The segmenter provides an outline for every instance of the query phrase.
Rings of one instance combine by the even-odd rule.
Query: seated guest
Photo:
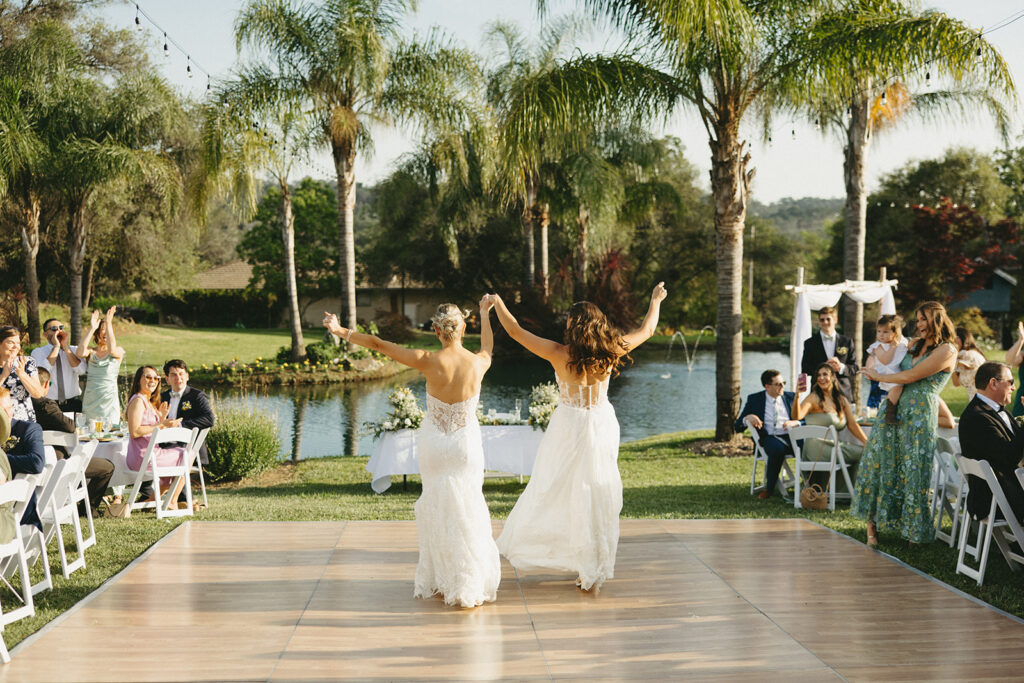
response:
[[[142,366],[136,372],[130,389],[127,410],[127,419],[130,438],[126,460],[128,468],[136,471],[140,469],[152,433],[157,427],[161,429],[180,426],[181,420],[167,417],[169,405],[159,401],[160,376],[154,366]],[[153,450],[153,457],[159,466],[180,466],[184,458],[184,450],[179,447],[156,446]],[[181,480],[173,493],[172,500],[176,501],[184,484]],[[170,486],[170,480],[161,480],[161,486]],[[149,500],[155,499],[155,493],[151,493]]]
[[[5,413],[11,424],[10,437],[14,442],[5,444],[5,450],[12,474],[38,474],[44,471],[45,463],[45,454],[41,427],[37,423],[14,419],[14,407],[10,393],[6,388],[0,388],[0,410]],[[38,515],[36,495],[34,493],[20,521],[21,525],[33,525],[42,532],[42,524]]]
[[[35,349],[30,353],[38,369],[45,369],[50,372],[53,381],[46,395],[50,399],[56,400],[63,412],[82,412],[81,391],[78,378],[84,374],[87,366],[76,354],[77,346],[69,346],[69,335],[63,322],[52,317],[43,323],[43,332],[48,343]]]
[[[74,422],[65,416],[57,401],[48,396],[51,376],[49,371],[40,367],[37,372],[37,378],[41,388],[46,393],[40,398],[32,398],[31,400],[37,423],[45,430],[52,431],[59,431],[67,433],[74,433],[75,429]]]
[[[44,396],[36,377],[37,371],[35,362],[32,358],[21,355],[21,332],[16,327],[4,326],[0,328],[0,386],[8,390],[13,408],[14,419],[35,422],[35,416],[30,398]]]
[[[814,385],[805,399],[797,404],[792,417],[798,420],[804,417],[807,425],[830,426],[835,427],[837,433],[846,428],[861,444],[841,443],[843,458],[850,467],[852,480],[855,476],[855,465],[860,461],[867,438],[857,421],[850,403],[840,390],[837,376],[832,366],[826,362],[817,367]],[[801,451],[801,459],[807,461],[830,461],[833,444],[830,440],[819,438],[805,439]]]
[[[163,368],[166,381],[170,388],[161,394],[161,401],[168,403],[168,418],[181,419],[181,426],[189,429],[196,428],[200,429],[213,428],[215,417],[206,394],[201,390],[188,385],[189,375],[186,363],[178,358],[166,362]],[[205,442],[200,449],[199,459],[205,465],[209,463],[208,451]]]
[[[115,469],[111,461],[101,457],[91,457],[84,473],[87,481],[88,496],[94,516],[98,515],[98,505],[109,484]],[[65,416],[55,400],[46,397],[39,399],[32,399],[38,424],[45,430],[75,433],[75,426],[73,421]],[[38,372],[40,384],[44,391],[48,390],[50,379],[48,370],[40,368]],[[53,446],[59,458],[67,458],[68,454],[64,446]],[[82,505],[79,512],[84,515],[85,509]]]
[[[989,361],[978,367],[975,376],[975,384],[977,392],[962,414],[959,423],[959,437],[963,457],[989,462],[1016,516],[1024,522],[1024,490],[1014,475],[1024,452],[1024,431],[1005,409],[1013,393],[1013,376],[1010,367],[1001,362]],[[988,515],[991,503],[991,493],[987,484],[972,475],[968,480],[969,491],[967,501],[967,509],[974,518],[983,518]]]
[[[16,521],[13,509],[14,501],[0,508],[0,544],[6,544],[15,538]],[[6,444],[10,436],[11,428],[10,419],[6,411],[0,409],[0,445]],[[0,485],[12,479],[12,474],[9,461],[6,457],[0,457]]]
[[[786,424],[790,419],[793,401],[795,397],[794,393],[784,391],[785,382],[778,370],[765,370],[760,377],[764,390],[750,394],[735,426],[736,431],[740,432],[748,425],[757,431],[759,441],[768,458],[765,474],[765,489],[759,493],[759,499],[766,499],[772,496],[776,488],[780,472],[786,456],[793,453]]]

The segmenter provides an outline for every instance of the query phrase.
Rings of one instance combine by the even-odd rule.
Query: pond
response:
[[[384,380],[350,385],[322,385],[276,388],[268,391],[216,393],[215,406],[245,405],[276,416],[282,443],[282,456],[301,459],[343,454],[370,455],[374,444],[372,437],[362,434],[364,421],[381,421],[390,408],[386,398],[395,386],[408,386],[418,398],[421,407],[425,407],[425,380],[413,371]],[[713,350],[697,352],[690,368],[683,350],[677,349],[668,354],[665,350],[651,349],[633,353],[635,363],[610,382],[609,397],[620,421],[622,441],[630,441],[663,433],[714,427],[715,359]],[[521,399],[525,416],[531,387],[539,383],[554,381],[553,372],[548,362],[532,359],[497,360],[485,377],[480,398],[486,410],[512,411],[516,399]],[[788,357],[785,353],[748,351],[743,354],[742,396],[760,390],[759,374],[768,367],[787,373]]]

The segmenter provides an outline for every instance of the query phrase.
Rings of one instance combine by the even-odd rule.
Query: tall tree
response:
[[[867,165],[871,142],[876,133],[895,126],[909,115],[930,119],[945,115],[966,115],[976,108],[989,109],[1005,137],[1009,121],[1003,104],[1016,93],[1007,64],[997,50],[977,30],[939,11],[920,9],[901,0],[862,0],[842,4],[820,16],[793,39],[802,44],[793,51],[798,57],[783,69],[792,75],[794,88],[789,98],[843,141],[843,172],[846,191],[844,239],[843,279],[864,280],[867,203]],[[857,349],[863,349],[863,305],[848,298],[845,303],[845,326]],[[931,90],[933,82],[945,87]],[[911,95],[910,87],[923,88]]]
[[[388,125],[397,122],[423,131],[429,137],[441,137],[444,131],[466,129],[474,111],[471,86],[477,81],[477,66],[471,54],[434,35],[424,41],[401,41],[398,34],[402,20],[413,5],[412,0],[324,0],[320,2],[285,0],[249,0],[236,20],[235,35],[238,48],[249,45],[267,52],[272,63],[267,69],[265,99],[302,100],[318,123],[319,139],[330,148],[337,176],[339,256],[341,280],[341,321],[350,329],[356,326],[356,281],[353,219],[356,196],[355,161],[359,152],[373,148],[369,124]]]
[[[770,107],[780,81],[780,66],[792,60],[793,35],[800,32],[825,8],[828,0],[697,0],[688,3],[675,0],[584,0],[585,5],[633,34],[645,36],[660,49],[676,85],[679,98],[695,108],[707,132],[711,156],[711,184],[714,209],[717,313],[716,332],[716,441],[726,441],[734,438],[733,425],[739,411],[742,362],[742,326],[743,236],[750,185],[754,172],[741,126],[750,112]]]
[[[169,128],[182,123],[182,112],[179,101],[163,80],[146,73],[121,78],[112,85],[89,77],[69,79],[59,93],[55,108],[54,130],[60,132],[51,167],[54,185],[62,196],[69,219],[68,256],[70,275],[71,340],[75,344],[80,339],[83,297],[82,278],[87,246],[89,205],[96,193],[107,184],[118,180],[145,181],[171,205],[176,201],[181,189],[181,179],[177,166],[162,142]]]

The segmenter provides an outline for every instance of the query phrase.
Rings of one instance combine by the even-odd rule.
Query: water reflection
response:
[[[322,385],[273,388],[254,397],[252,392],[216,392],[216,404],[253,406],[276,417],[282,444],[282,455],[293,460],[343,454],[369,455],[373,448],[373,438],[363,434],[362,422],[381,420],[389,409],[386,396],[396,387],[408,386],[417,397],[421,406],[425,406],[425,382],[419,374],[411,371],[388,379],[347,385]],[[691,369],[682,353],[666,359],[663,349],[634,353],[635,363],[611,383],[609,397],[620,421],[622,441],[628,441],[673,431],[714,428],[715,420],[715,359],[713,350],[696,352]],[[480,398],[485,408],[504,412],[513,410],[515,399],[521,399],[526,407],[531,386],[541,382],[554,381],[550,364],[531,358],[512,361],[496,361],[484,380]],[[774,368],[787,374],[788,356],[778,352],[744,352],[741,394],[760,390],[759,377],[763,369]]]

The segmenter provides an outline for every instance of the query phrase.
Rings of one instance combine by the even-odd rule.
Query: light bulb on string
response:
[[[772,143],[772,136],[770,135],[769,134],[767,138],[767,142],[770,146]]]
[[[209,76],[208,75],[208,80],[206,86],[206,92],[209,93],[211,92],[211,80]]]
[[[926,88],[930,88],[931,86],[931,79],[930,72],[926,72],[925,80],[925,84]]]
[[[887,106],[887,101],[886,92],[883,88],[882,94],[881,92],[880,102],[882,106]]]
[[[980,60],[982,56],[982,49],[979,45],[976,49],[975,55],[976,59]]]
[[[821,130],[820,119],[816,117],[814,122],[816,131],[820,131]]]
[[[187,65],[186,69],[187,73],[187,76],[190,80],[193,76],[192,69],[191,65],[190,56],[187,55],[186,58]]]
[[[791,136],[793,140],[797,140],[796,135],[795,128],[791,130]]]
[[[163,53],[165,58],[169,58],[169,48],[167,36],[166,32],[164,32]]]
[[[139,12],[140,12],[138,4],[136,4],[136,13],[134,21],[137,30],[140,31],[142,30],[142,26]]]

